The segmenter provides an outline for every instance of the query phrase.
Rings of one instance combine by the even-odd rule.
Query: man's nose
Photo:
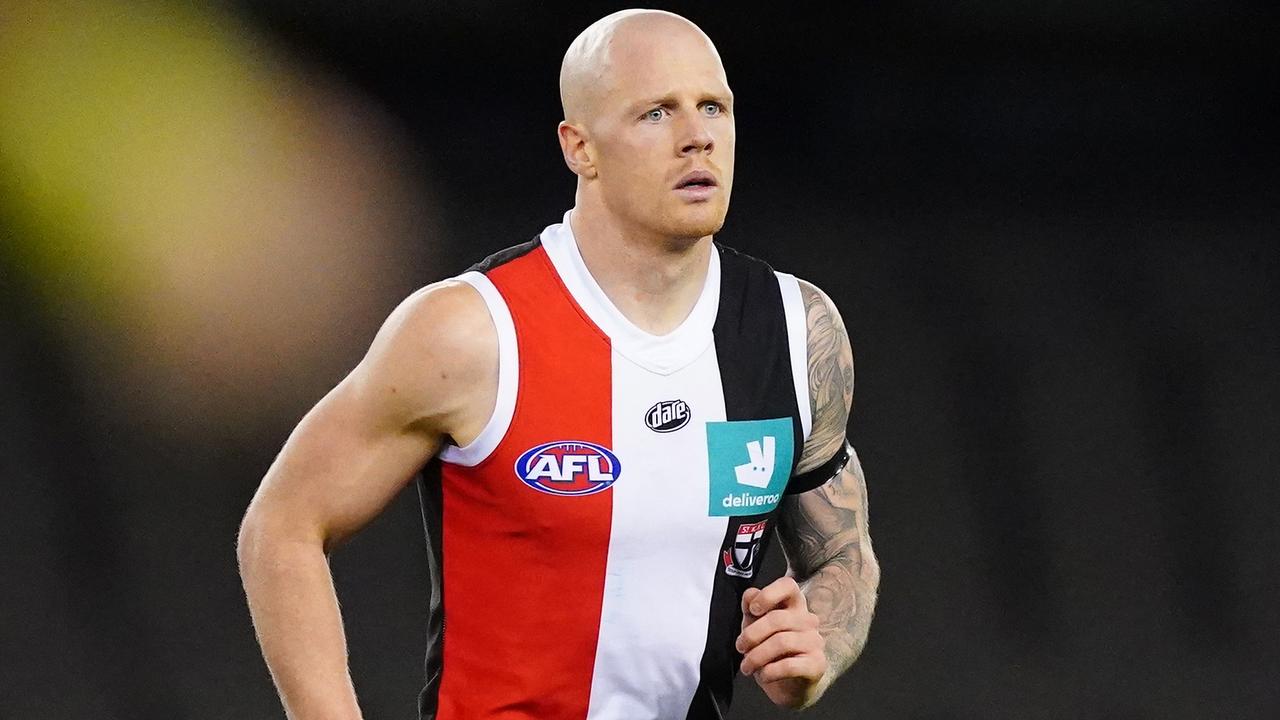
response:
[[[685,123],[685,133],[680,152],[682,156],[698,152],[711,153],[714,148],[714,139],[708,129],[705,121],[699,116],[694,116]]]

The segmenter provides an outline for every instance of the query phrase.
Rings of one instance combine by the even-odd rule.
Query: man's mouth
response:
[[[710,188],[718,186],[714,176],[709,171],[699,170],[690,173],[681,178],[674,189],[699,188]]]

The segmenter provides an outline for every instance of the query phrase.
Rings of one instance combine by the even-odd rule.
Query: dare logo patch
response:
[[[645,421],[648,428],[658,433],[669,433],[680,429],[687,425],[691,416],[690,408],[685,401],[677,399],[662,401],[649,408],[645,415]]]

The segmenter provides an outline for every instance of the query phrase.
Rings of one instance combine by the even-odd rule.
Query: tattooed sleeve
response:
[[[851,665],[865,646],[875,605],[880,573],[869,536],[866,483],[857,454],[851,451],[849,464],[834,478],[813,490],[784,498],[779,515],[779,536],[792,574],[801,585],[811,611],[818,615],[829,664],[828,683]],[[808,347],[808,372],[813,423],[797,472],[803,472],[828,460],[846,440],[846,427],[853,394],[853,354],[842,320],[832,302],[816,286],[800,281],[807,317]]]

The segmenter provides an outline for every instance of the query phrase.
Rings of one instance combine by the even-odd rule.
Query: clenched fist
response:
[[[736,642],[736,649],[745,655],[740,667],[742,673],[751,675],[774,704],[794,708],[806,707],[816,701],[825,688],[823,684],[828,668],[824,638],[818,633],[819,617],[808,610],[807,602],[798,584],[790,577],[782,577],[762,589],[748,588],[742,596],[742,630]]]

